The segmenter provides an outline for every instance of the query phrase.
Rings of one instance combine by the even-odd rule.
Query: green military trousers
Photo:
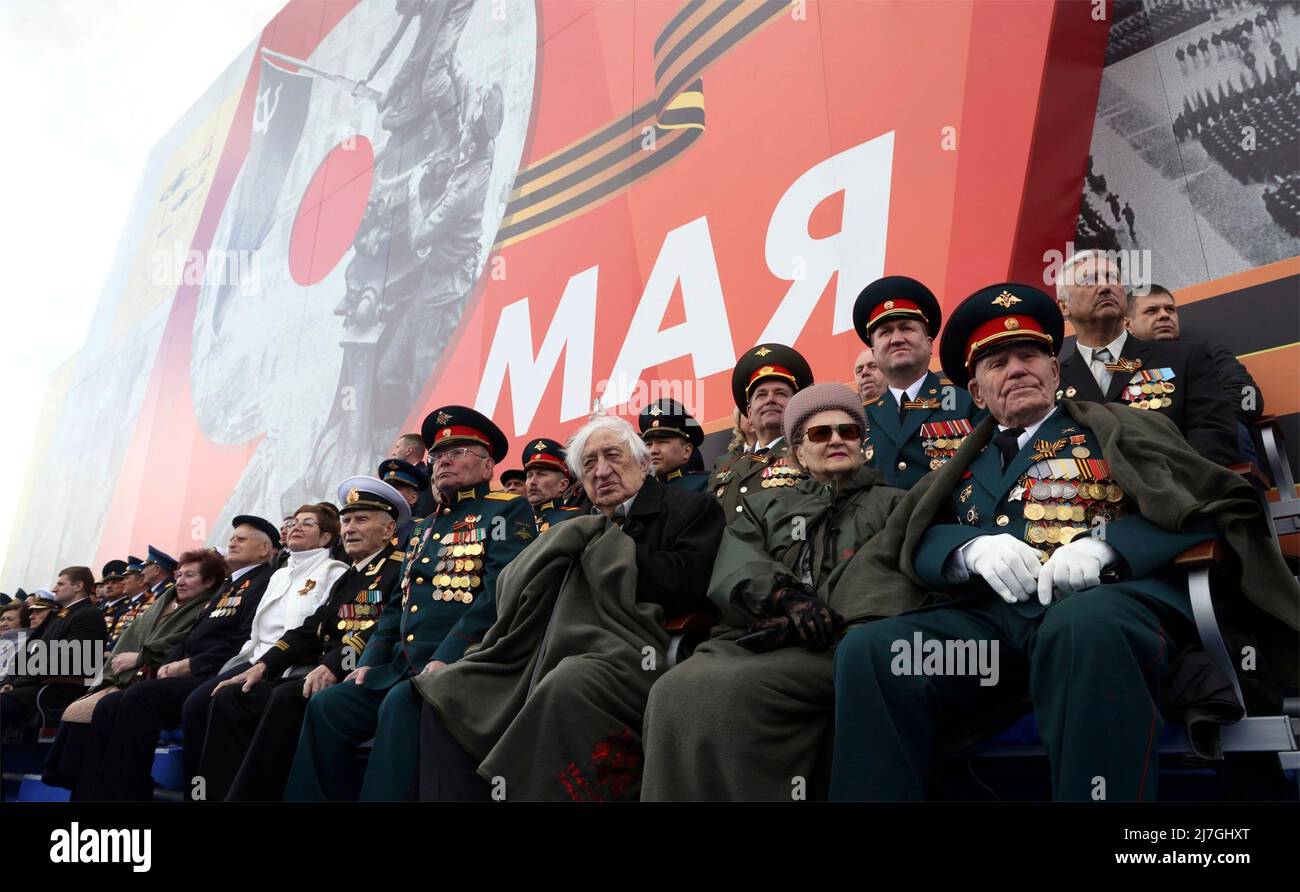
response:
[[[1105,584],[1070,594],[1044,609],[1036,601],[1012,606],[989,592],[955,604],[923,609],[858,626],[840,644],[835,655],[835,736],[831,796],[834,800],[919,800],[926,796],[933,755],[948,741],[961,739],[994,716],[1028,699],[1050,762],[1052,793],[1056,800],[1146,800],[1155,799],[1158,752],[1164,723],[1159,704],[1161,685],[1171,655],[1194,634],[1187,594],[1179,588],[1182,574],[1170,573],[1134,581]],[[904,659],[918,641],[997,641],[997,683],[981,685],[979,674],[917,673]]]
[[[416,799],[419,752],[419,728],[422,699],[416,694],[409,679],[386,689],[373,690],[344,681],[314,695],[309,702],[285,794],[286,801],[356,800],[357,796],[356,772],[351,770],[360,746],[373,736],[374,742],[359,794],[362,801],[404,801]]]

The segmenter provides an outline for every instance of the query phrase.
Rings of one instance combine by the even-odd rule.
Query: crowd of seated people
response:
[[[79,801],[153,799],[152,759],[160,731],[179,728],[186,799],[320,801],[926,799],[937,759],[1028,712],[1037,718],[1055,799],[1096,799],[1095,777],[1107,777],[1107,799],[1154,799],[1158,792],[1157,749],[1164,724],[1204,716],[1202,688],[1180,682],[1198,638],[1179,553],[1216,540],[1230,565],[1228,599],[1244,640],[1268,643],[1242,683],[1254,706],[1274,707],[1294,684],[1300,588],[1272,536],[1257,489],[1229,466],[1241,461],[1235,413],[1231,357],[1179,337],[1173,301],[1136,302],[1113,256],[1085,249],[1065,262],[1052,295],[1020,282],[992,283],[957,302],[947,321],[931,288],[907,276],[887,276],[865,287],[854,304],[853,325],[864,346],[848,388],[846,368],[819,371],[788,344],[750,346],[732,369],[735,434],[709,473],[700,468],[701,425],[675,398],[654,399],[634,420],[596,413],[567,439],[529,438],[511,462],[509,438],[487,417],[467,406],[438,406],[380,462],[277,522],[250,513],[234,517],[223,547],[109,561],[97,576],[83,565],[63,568],[50,592],[0,605],[0,635],[28,631],[0,684],[0,730],[5,748],[28,745],[33,727],[57,728],[41,776]],[[954,641],[1000,648],[1001,660],[934,669],[929,656]],[[28,659],[55,642],[92,645],[102,661],[74,670]],[[685,656],[671,636],[692,622],[706,639]],[[1060,356],[1067,318],[1079,339],[1073,354]],[[493,484],[522,475],[520,493]]]

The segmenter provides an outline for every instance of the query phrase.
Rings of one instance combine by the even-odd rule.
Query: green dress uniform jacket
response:
[[[769,448],[725,454],[719,458],[709,479],[708,487],[718,499],[722,507],[725,521],[729,524],[741,513],[740,501],[745,495],[767,489],[791,486],[807,476],[790,462],[788,443],[782,438]]]
[[[884,474],[888,485],[908,490],[927,473],[940,467],[952,457],[970,431],[987,413],[976,408],[968,392],[942,380],[933,372],[929,372],[917,393],[916,403],[923,404],[905,409],[905,418],[900,420],[900,407],[888,387],[877,401],[864,405],[868,423],[864,450],[869,466]],[[941,406],[950,393],[955,401],[954,409],[946,409]]]
[[[1258,497],[1247,481],[1194,453],[1168,419],[1118,406],[1064,400],[1003,472],[997,450],[987,447],[997,426],[991,418],[976,428],[953,461],[911,491],[885,532],[857,555],[838,582],[840,589],[870,591],[865,608],[875,615],[912,611],[858,627],[841,644],[836,656],[836,735],[832,798],[923,798],[932,747],[956,747],[1033,707],[1047,751],[1056,799],[1094,798],[1104,777],[1106,799],[1153,798],[1156,791],[1153,740],[1159,740],[1166,706],[1160,698],[1174,650],[1196,641],[1186,589],[1170,560],[1191,545],[1218,534],[1237,561],[1260,646],[1284,664],[1293,651],[1300,593],[1269,534]],[[1036,599],[1007,606],[980,580],[947,575],[954,551],[975,536],[1007,532],[1046,552],[1094,530],[1121,555],[1119,565],[1099,585],[1040,605]],[[999,683],[984,688],[972,673],[918,674],[896,670],[896,642],[997,640],[1001,648]],[[1242,599],[1230,600],[1234,615],[1241,615]],[[941,712],[946,734],[935,737]]]
[[[486,482],[458,493],[452,503],[414,527],[406,544],[400,572],[400,610],[384,611],[359,665],[371,667],[364,686],[378,691],[421,671],[429,661],[456,662],[470,645],[479,643],[496,618],[495,586],[498,573],[538,535],[528,500],[510,493],[492,492]]]
[[[646,768],[641,797],[646,800],[787,800],[799,792],[791,783],[796,776],[812,785],[824,747],[833,704],[832,651],[814,652],[798,645],[756,655],[733,642],[755,618],[772,615],[771,598],[778,574],[804,579],[837,611],[835,585],[853,554],[883,528],[904,492],[884,485],[883,475],[864,466],[843,486],[806,478],[791,487],[771,488],[743,497],[741,514],[727,527],[710,582],[709,596],[724,614],[712,638],[652,687],[646,718]]]

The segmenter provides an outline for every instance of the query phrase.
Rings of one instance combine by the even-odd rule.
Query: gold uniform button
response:
[[[444,515],[448,515],[452,512],[450,508],[444,508],[441,513]]]
[[[409,634],[406,636],[406,640],[408,643],[413,641],[415,636],[413,634]]]
[[[410,609],[410,612],[413,613],[418,612],[419,606],[418,608],[418,604],[413,604]]]
[[[1005,526],[1009,524],[1010,518],[1005,514],[1001,514],[997,516],[995,521],[998,526]]]
[[[897,463],[897,469],[901,471],[907,469],[907,464],[904,460]]]
[[[426,556],[421,559],[421,563],[425,563],[426,564],[430,562],[430,558]]]
[[[741,486],[739,490],[741,494],[747,493],[748,489],[747,486]]]
[[[431,538],[435,540],[439,540],[440,538],[440,534],[435,532],[431,536]],[[415,542],[414,538],[412,541]]]
[[[424,582],[424,578],[422,577],[417,577],[416,582],[417,585],[425,583]]]

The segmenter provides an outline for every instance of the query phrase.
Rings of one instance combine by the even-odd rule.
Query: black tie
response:
[[[899,418],[900,424],[905,422],[907,409],[905,408],[905,404],[908,398],[906,392],[904,392],[899,403]]]
[[[993,436],[993,442],[1000,452],[1002,463],[1002,469],[1005,470],[1015,458],[1019,452],[1018,438],[1025,430],[1021,427],[1015,427],[1000,431]]]

